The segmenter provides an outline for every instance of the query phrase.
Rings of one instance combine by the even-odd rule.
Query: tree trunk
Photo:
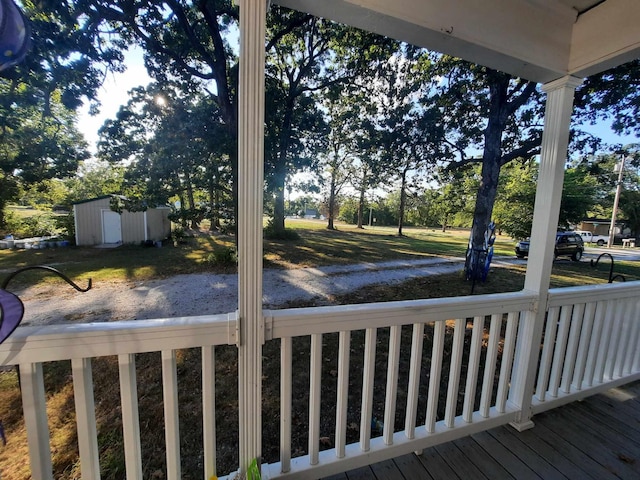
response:
[[[277,172],[275,173],[274,184],[275,189],[273,225],[274,232],[277,236],[285,233],[285,187],[286,173],[282,170],[284,166],[281,162],[277,167]]]
[[[187,222],[185,206],[185,201],[183,193],[181,189],[178,193],[178,195],[180,203],[180,216],[181,224],[182,228],[186,229],[188,227]]]
[[[328,206],[328,220],[327,229],[335,230],[334,223],[334,214],[336,191],[336,186],[335,177],[332,173],[331,181],[329,197]]]
[[[357,228],[362,229],[363,229],[363,219],[364,211],[365,193],[365,189],[361,187],[360,191],[359,202],[358,206],[357,219]]]
[[[275,196],[273,226],[276,237],[285,233],[285,185],[288,167],[287,164],[287,151],[288,153],[291,134],[292,114],[296,99],[289,97],[287,103],[287,108],[284,115],[281,132],[278,140],[279,144],[277,163],[274,169],[274,192]]]
[[[484,146],[480,187],[477,194],[470,240],[471,248],[480,249],[484,247],[485,239],[485,233],[491,220],[492,213],[497,191],[502,155],[501,144],[502,134],[506,125],[508,104],[507,99],[507,91],[510,77],[499,74],[490,85],[490,103],[487,126],[484,133],[485,144]]]
[[[447,214],[449,213],[445,213],[443,217],[442,224],[442,232],[445,233],[447,229],[447,224],[449,215]]]
[[[5,199],[3,199],[1,193],[0,196],[0,229],[4,228],[6,224],[5,213],[6,203]]]
[[[188,169],[185,169],[185,180],[187,193],[189,204],[189,209],[191,212],[191,225],[190,225],[192,229],[198,229],[198,224],[197,220],[195,217],[196,209],[196,205],[194,195],[193,187]]]
[[[216,180],[215,176],[211,175],[209,177],[209,187],[208,191],[209,201],[209,209],[210,207],[209,216],[210,225],[209,230],[212,232],[216,231],[219,229],[218,202],[218,191],[216,188]]]
[[[398,236],[403,236],[403,231],[404,215],[406,199],[406,181],[407,169],[403,169],[401,179],[400,202],[399,210],[398,229]]]

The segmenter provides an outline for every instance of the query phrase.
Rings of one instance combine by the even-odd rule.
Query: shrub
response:
[[[281,232],[276,230],[273,223],[273,220],[269,220],[268,224],[264,229],[264,237],[271,240],[296,240],[300,239],[300,235],[296,230],[292,229],[286,228]]]
[[[20,223],[17,229],[14,233],[18,236],[24,238],[30,237],[53,236],[57,234],[57,227],[54,218],[50,215],[43,215],[45,214],[29,217],[25,217]]]
[[[54,217],[54,222],[58,231],[59,231],[61,236],[66,240],[73,242],[75,242],[75,222],[73,212],[70,212],[64,215],[59,215]]]
[[[234,248],[227,247],[227,248],[218,249],[208,255],[207,260],[208,263],[219,266],[235,266],[237,263],[237,256]]]

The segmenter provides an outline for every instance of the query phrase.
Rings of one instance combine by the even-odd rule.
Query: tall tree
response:
[[[448,120],[446,127],[450,151],[457,152],[457,159],[449,163],[449,168],[454,169],[467,164],[476,162],[482,165],[480,185],[476,197],[473,226],[470,235],[470,250],[482,248],[485,240],[485,233],[491,221],[493,208],[496,197],[501,167],[517,158],[529,158],[538,152],[541,141],[541,126],[542,104],[539,92],[535,83],[511,77],[510,75],[444,55],[430,54],[426,71],[433,82],[433,86],[437,91],[436,99],[444,117]],[[480,156],[468,154],[473,151],[482,151]]]
[[[411,183],[417,184],[430,162],[439,156],[434,152],[439,149],[444,134],[439,107],[432,105],[419,105],[418,99],[429,94],[424,89],[422,82],[413,81],[413,77],[417,74],[419,52],[407,47],[395,55],[380,71],[375,83],[373,102],[377,109],[374,121],[382,152],[382,163],[377,165],[378,171],[388,171],[400,184],[400,198],[398,216],[398,235],[402,236],[407,192],[411,187]]]
[[[574,122],[578,124],[584,123],[595,124],[601,120],[611,121],[614,132],[619,134],[640,133],[640,58],[587,78],[576,91],[574,103]]]
[[[338,88],[330,89],[324,103],[328,126],[328,130],[326,138],[327,148],[326,153],[320,155],[320,174],[327,193],[327,229],[333,230],[335,217],[338,210],[336,201],[343,188],[353,177],[353,167],[357,150],[356,133],[358,129],[359,117],[357,113],[357,104],[352,96]]]
[[[287,177],[303,166],[313,166],[314,150],[323,147],[323,127],[315,96],[330,87],[341,87],[347,90],[355,82],[369,76],[376,66],[386,60],[398,45],[389,39],[321,19],[303,15],[278,7],[271,7],[268,28],[271,39],[267,46],[267,107],[267,140],[265,152],[267,185],[275,196],[273,227],[276,234],[284,231],[284,200]],[[297,28],[286,32],[286,25],[297,23]]]
[[[203,217],[208,214],[214,228],[219,227],[221,201],[228,193],[226,172],[232,170],[227,152],[230,141],[216,108],[210,104],[210,98],[194,93],[187,96],[174,85],[153,83],[133,90],[131,100],[118,111],[116,119],[108,120],[100,131],[99,155],[110,162],[128,162],[129,195],[148,204],[164,204],[173,196],[179,197],[181,205],[180,214],[184,224],[196,228]],[[205,210],[196,199],[199,190],[205,191],[208,196],[208,206]]]
[[[106,70],[120,70],[122,57],[118,41],[106,42],[100,39],[97,32],[90,27],[86,10],[74,3],[46,0],[41,2],[23,1],[24,12],[31,27],[32,46],[24,62],[0,74],[0,227],[4,222],[3,212],[7,201],[11,200],[18,184],[34,184],[51,178],[68,176],[75,172],[79,161],[88,157],[87,145],[77,128],[75,109],[85,101],[95,102],[96,94]]]

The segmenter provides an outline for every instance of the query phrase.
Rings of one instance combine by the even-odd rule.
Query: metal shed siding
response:
[[[123,244],[136,244],[149,240],[156,241],[166,239],[171,233],[171,223],[168,217],[170,212],[169,208],[151,208],[144,212],[135,212],[123,211],[120,217],[120,225]],[[77,203],[73,205],[75,218],[76,234],[76,244],[80,246],[85,245],[98,245],[104,243],[103,220],[103,211],[110,211],[111,197],[104,197]]]
[[[122,223],[122,241],[126,244],[142,242],[146,240],[145,223],[145,212],[134,212],[124,211],[121,215]]]
[[[74,206],[74,211],[76,227],[76,241],[77,245],[95,245],[103,243],[102,220],[102,210],[110,210],[110,198],[100,198],[93,201],[76,204]]]
[[[169,219],[170,208],[156,208],[147,210],[147,239],[154,241],[159,241],[167,238],[171,232],[171,223]]]

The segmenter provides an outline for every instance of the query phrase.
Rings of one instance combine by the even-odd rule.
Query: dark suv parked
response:
[[[582,257],[584,250],[584,244],[581,236],[573,232],[557,232],[554,251],[554,257],[565,256],[569,256],[574,261],[579,261]],[[521,241],[516,244],[515,251],[517,258],[523,258],[528,256],[530,243],[528,239],[525,241]]]

